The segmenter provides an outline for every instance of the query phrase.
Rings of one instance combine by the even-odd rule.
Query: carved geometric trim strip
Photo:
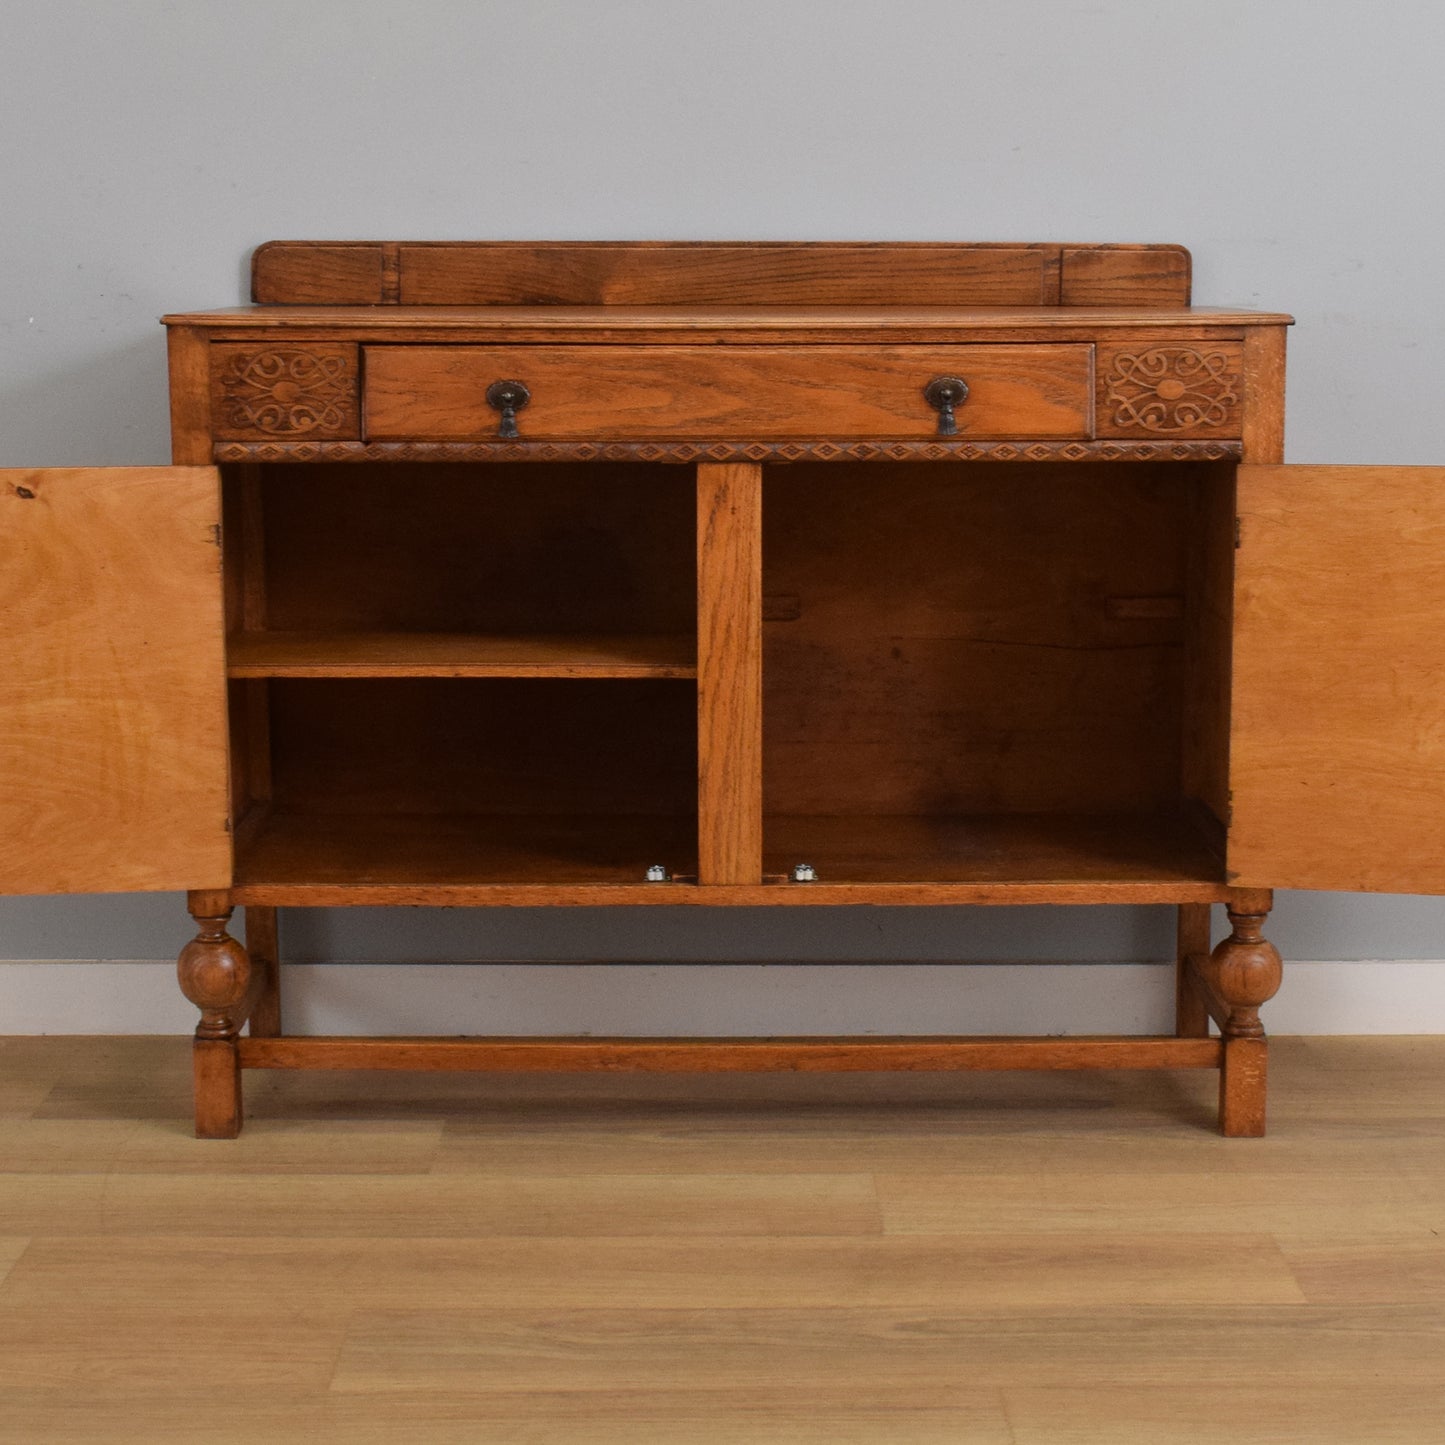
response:
[[[1101,351],[1098,359],[1100,382],[1098,431],[1106,435],[1142,431],[1180,436],[1205,436],[1238,431],[1242,385],[1242,348],[1236,343],[1213,343],[1203,346],[1129,346]]]
[[[877,441],[840,440],[757,442],[534,442],[522,440],[454,443],[404,442],[216,442],[213,454],[216,462],[371,462],[375,461],[482,462],[631,461],[678,463],[743,460],[757,462],[850,461],[1085,461],[1238,460],[1242,455],[1242,443],[1232,440],[995,442]]]
[[[245,344],[217,343],[211,347],[211,368],[213,427],[216,438],[246,439],[275,438],[343,438],[359,436],[359,394],[358,347],[353,344],[272,345],[259,348]]]

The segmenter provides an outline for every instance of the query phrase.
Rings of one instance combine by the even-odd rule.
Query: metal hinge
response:
[[[1234,545],[1236,550],[1240,549],[1242,545],[1242,519],[1237,515],[1234,520]]]
[[[220,548],[222,544],[222,527],[220,523],[216,523],[211,525],[209,529],[214,545]]]

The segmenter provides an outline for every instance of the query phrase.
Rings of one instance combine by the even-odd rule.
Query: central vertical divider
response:
[[[762,879],[762,550],[761,546],[762,466],[756,463],[698,464],[697,468],[698,818],[700,884],[760,885]]]

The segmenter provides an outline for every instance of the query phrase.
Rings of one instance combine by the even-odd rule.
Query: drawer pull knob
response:
[[[512,380],[497,380],[489,386],[485,394],[487,405],[500,412],[498,436],[505,439],[517,438],[519,434],[516,419],[516,412],[526,406],[530,399],[530,391],[523,382]]]
[[[937,432],[938,436],[951,436],[957,434],[955,407],[965,401],[969,393],[968,385],[962,378],[951,376],[938,376],[929,382],[923,390],[924,399],[939,413]]]

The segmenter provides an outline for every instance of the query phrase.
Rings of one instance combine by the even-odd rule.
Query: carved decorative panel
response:
[[[523,440],[445,443],[417,442],[228,442],[214,447],[215,462],[323,462],[414,461],[456,462],[639,461],[662,463],[738,461],[770,462],[815,461],[1095,461],[1236,460],[1243,454],[1240,442],[1231,440],[997,442],[953,441],[864,441],[838,440],[767,442],[550,442]]]
[[[348,344],[269,345],[260,347],[246,344],[220,343],[211,346],[212,435],[220,440],[296,440],[343,439],[359,437],[359,394],[358,347]]]
[[[1241,344],[1237,342],[1200,342],[1188,345],[1118,344],[1100,347],[1097,362],[1098,386],[1097,431],[1100,436],[1135,436],[1143,433],[1169,437],[1224,437],[1240,435],[1243,386]]]

